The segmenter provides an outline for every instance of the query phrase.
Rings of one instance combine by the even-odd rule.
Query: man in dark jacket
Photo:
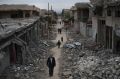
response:
[[[47,65],[49,69],[49,76],[53,76],[54,67],[56,66],[56,62],[54,57],[51,55],[47,60]]]
[[[63,42],[63,37],[61,37],[61,41]]]
[[[59,49],[61,44],[60,40],[59,39],[57,43],[58,47]]]

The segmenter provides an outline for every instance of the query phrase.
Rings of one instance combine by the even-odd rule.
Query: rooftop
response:
[[[17,19],[13,19],[9,18],[5,19],[0,19],[0,39],[5,38],[11,35],[17,31],[23,28],[25,28],[34,23],[38,18],[39,17],[33,17],[35,18],[31,18]]]
[[[86,2],[87,3],[77,3],[74,5],[78,8],[89,8],[90,7],[90,3]]]
[[[112,5],[112,4],[120,2],[120,0],[90,0],[91,4],[92,4],[96,6],[100,6],[108,4]]]
[[[73,11],[77,9],[75,8],[77,7],[73,6],[69,9]]]
[[[0,11],[5,11],[18,10],[34,10],[39,11],[41,10],[33,5],[21,4],[17,5],[19,4],[14,4],[10,5],[6,4],[2,4],[4,5],[0,5]]]

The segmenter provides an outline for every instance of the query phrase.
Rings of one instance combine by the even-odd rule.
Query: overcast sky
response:
[[[75,4],[77,2],[89,2],[89,0],[0,0],[0,4],[27,4],[34,5],[42,9],[47,9],[48,3],[49,1],[50,5],[52,5],[54,10],[59,11],[60,11],[64,8],[69,8]]]

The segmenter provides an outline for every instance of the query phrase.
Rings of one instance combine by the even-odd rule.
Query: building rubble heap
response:
[[[39,40],[41,41],[34,43],[36,42],[31,42],[30,46],[28,46],[29,51],[30,53],[26,55],[27,57],[28,58],[24,61],[26,61],[24,65],[19,65],[15,64],[17,65],[12,65],[7,68],[3,74],[5,74],[5,77],[7,73],[7,79],[36,79],[40,78],[41,79],[45,79],[46,72],[45,68],[46,70],[46,59],[48,58],[49,54],[49,52],[48,52],[50,48],[55,46],[51,41]]]
[[[62,60],[65,60],[62,62],[61,69],[62,69],[61,72],[61,79],[119,79],[120,77],[120,57],[114,53],[114,54],[109,50],[105,49],[98,44],[96,44],[89,39],[86,40],[86,38],[82,38],[82,37],[78,35],[79,36],[73,37],[75,36],[74,34],[69,34],[74,36],[70,36],[75,38],[74,39],[73,41],[69,41],[65,44],[70,44],[76,42],[76,41],[80,42],[83,46],[81,49],[81,46],[80,46],[76,48],[67,48],[63,47],[62,50],[63,48],[62,55]],[[94,47],[91,47],[92,46]]]

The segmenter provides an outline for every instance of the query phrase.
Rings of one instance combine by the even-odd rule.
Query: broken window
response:
[[[11,13],[11,18],[23,18],[23,11],[19,10],[15,11],[12,15]]]
[[[115,17],[120,17],[120,10],[116,10],[115,13]]]
[[[26,12],[25,17],[30,17],[30,15],[31,14],[27,13]]]
[[[103,14],[103,7],[96,6],[94,12],[93,10],[95,16],[96,15],[102,16]]]
[[[107,16],[111,16],[111,10],[107,10]]]

